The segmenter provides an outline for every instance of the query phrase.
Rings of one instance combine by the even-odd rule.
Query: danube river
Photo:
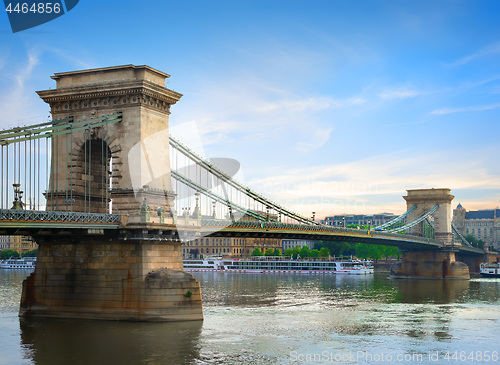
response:
[[[17,315],[22,281],[30,272],[0,270],[0,364],[118,364],[123,365],[132,364],[326,364],[500,364],[500,279],[474,279],[470,281],[390,280],[382,272],[374,276],[271,274],[244,274],[200,273],[194,275],[201,281],[205,321],[178,323],[134,323],[70,320],[20,320]]]

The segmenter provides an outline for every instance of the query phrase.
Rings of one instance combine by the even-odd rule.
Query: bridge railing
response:
[[[68,222],[91,223],[119,223],[119,214],[95,213],[71,212],[42,211],[30,210],[22,210],[0,209],[0,220],[38,221],[47,221]]]

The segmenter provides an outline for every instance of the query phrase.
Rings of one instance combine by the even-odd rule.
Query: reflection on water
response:
[[[0,363],[17,364],[242,364],[297,364],[290,353],[321,354],[325,351],[335,354],[363,351],[375,354],[382,351],[387,354],[426,354],[430,351],[437,351],[442,358],[447,351],[495,351],[498,339],[497,330],[500,324],[500,280],[443,281],[439,280],[390,280],[385,273],[372,276],[274,274],[195,273],[201,284],[205,313],[204,322],[158,323],[115,322],[50,319],[18,319],[17,314],[22,279],[30,273],[0,271],[0,354]],[[368,364],[373,362],[360,359],[355,363]]]
[[[394,302],[407,303],[437,303],[442,304],[451,303],[463,297],[468,290],[470,286],[469,280],[429,280],[395,279],[392,283],[397,290],[397,294]]]
[[[21,341],[26,357],[33,360],[37,364],[55,365],[60,364],[122,364],[120,365],[147,363],[184,363],[189,364],[199,357],[199,350],[198,345],[203,321],[197,321],[173,323],[143,323],[96,321],[51,319],[20,319]]]

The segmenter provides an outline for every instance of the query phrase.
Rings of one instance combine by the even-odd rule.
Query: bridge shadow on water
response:
[[[20,318],[21,340],[24,359],[28,360],[37,365],[78,364],[118,364],[122,365],[146,363],[157,364],[166,364],[191,363],[200,357],[198,341],[201,332],[203,321],[160,323],[127,322],[80,320]]]
[[[395,303],[411,303],[416,304],[425,303],[446,304],[460,302],[463,297],[466,296],[469,290],[470,286],[469,280],[428,280],[396,279],[392,281],[396,290],[397,288],[396,296],[394,300]]]

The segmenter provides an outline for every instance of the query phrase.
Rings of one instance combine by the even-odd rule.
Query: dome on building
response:
[[[462,205],[461,204],[460,202],[457,206],[457,209],[463,209]]]

